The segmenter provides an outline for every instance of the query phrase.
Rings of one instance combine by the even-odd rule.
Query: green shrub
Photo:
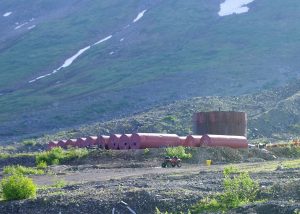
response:
[[[6,178],[3,178],[1,182],[1,186],[3,198],[6,200],[17,200],[30,198],[36,196],[36,192],[37,186],[33,183],[32,179],[26,177],[20,174],[15,174],[11,176]]]
[[[37,169],[46,169],[47,167],[47,162],[43,161],[40,161],[37,165]]]
[[[56,180],[52,186],[52,187],[59,188],[65,187],[67,184],[68,183],[64,180],[62,179],[60,180]]]
[[[144,151],[144,155],[148,155],[150,152],[151,151],[147,148],[145,148]]]
[[[239,173],[239,169],[237,167],[233,166],[227,166],[229,167],[225,167],[223,171],[223,173],[225,177],[231,175],[229,174],[234,174]]]
[[[195,205],[191,208],[193,214],[194,213],[211,212],[216,213],[214,212],[222,211],[226,211],[226,206],[225,206],[219,202],[220,201],[215,198],[211,198],[207,197],[200,201]]]
[[[5,153],[0,153],[0,159],[6,159],[10,157],[10,155]]]
[[[72,148],[70,149],[65,151],[65,159],[69,160],[74,159],[82,158],[87,156],[88,154],[88,150],[85,148],[80,148],[78,149]]]
[[[176,156],[182,159],[188,159],[192,158],[192,154],[188,153],[186,153],[185,148],[186,147],[180,146],[178,147],[172,147],[166,148],[166,156]]]
[[[36,145],[36,141],[32,140],[25,140],[21,143],[23,143],[23,145],[28,146],[35,146]]]
[[[225,176],[224,183],[224,192],[221,196],[220,198],[222,203],[226,204],[227,208],[234,208],[240,206],[240,205],[255,201],[259,188],[259,187],[258,183],[252,180],[247,172],[243,172],[236,176]]]
[[[77,149],[73,148],[69,150],[64,150],[61,148],[59,146],[48,151],[41,153],[36,156],[36,161],[37,165],[41,163],[41,162],[45,162],[48,165],[56,165],[62,162],[73,159],[82,158],[88,155],[88,150],[85,148],[81,149]]]
[[[11,165],[13,166],[8,166],[4,167],[3,172],[5,174],[14,174],[31,175],[39,175],[44,174],[44,171],[40,169],[35,169],[31,167],[27,167],[19,165]]]
[[[224,176],[223,187],[224,185],[224,192],[219,194],[214,195],[208,198],[202,200],[195,205],[191,209],[192,213],[210,212],[225,211],[255,201],[259,190],[259,184],[252,179],[251,179],[248,172],[238,172],[238,168],[232,167],[226,167],[223,172]]]
[[[63,159],[64,157],[64,152],[62,148],[58,147],[57,147],[55,148],[54,148],[49,151],[43,152],[37,155],[36,158],[36,163],[39,164],[42,162],[46,162],[48,166],[49,165],[53,165],[55,159]]]

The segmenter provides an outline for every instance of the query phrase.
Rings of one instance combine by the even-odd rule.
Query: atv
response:
[[[182,163],[181,159],[175,156],[173,157],[166,156],[161,166],[163,167],[161,168],[172,167],[181,167],[181,161]]]

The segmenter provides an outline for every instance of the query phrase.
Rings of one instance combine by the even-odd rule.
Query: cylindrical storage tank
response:
[[[88,147],[96,145],[96,144],[98,137],[96,136],[90,136],[86,138],[86,146]]]
[[[68,139],[65,144],[66,149],[68,147],[76,147],[77,146],[76,141],[78,140],[74,139]]]
[[[185,136],[179,136],[180,141],[179,146],[185,146],[187,137]]]
[[[174,134],[170,134],[150,133],[135,133],[137,134],[132,134],[132,136],[130,144],[130,148],[133,149],[138,149],[153,148],[157,148],[175,146],[179,146],[180,144],[180,139],[178,135]]]
[[[48,150],[50,150],[55,147],[58,147],[58,141],[50,141],[48,144]]]
[[[185,142],[185,146],[188,147],[200,147],[201,145],[201,141],[202,135],[190,135],[188,136],[187,137]]]
[[[238,136],[222,135],[203,135],[201,139],[201,144],[202,146],[217,147],[224,147],[237,148],[235,149],[242,148],[248,148],[248,143],[246,137],[242,136]]]
[[[110,137],[105,135],[102,135],[98,137],[97,142],[97,146],[102,149],[108,149],[108,141]]]
[[[118,150],[119,148],[119,142],[121,135],[119,134],[111,134],[108,140],[108,145],[107,143],[108,149],[114,150]]]
[[[126,150],[130,149],[130,145],[132,134],[124,134],[120,137],[119,144],[119,149],[122,150]]]
[[[201,112],[193,114],[193,130],[194,134],[199,135],[209,134],[218,135],[224,135],[243,136],[247,137],[247,115],[245,112],[223,111],[215,111],[211,112]]]
[[[57,144],[59,147],[63,148],[67,148],[67,141],[65,140],[59,140]]]
[[[76,146],[80,148],[83,148],[87,146],[86,142],[86,138],[77,138],[76,141]]]

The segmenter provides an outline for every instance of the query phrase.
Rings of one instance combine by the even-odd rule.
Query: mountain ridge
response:
[[[59,1],[40,1],[32,10],[26,1],[19,1],[15,11],[16,1],[5,0],[0,9],[1,13],[12,11],[11,16],[0,18],[0,28],[10,36],[10,40],[0,36],[0,92],[0,135],[7,138],[17,135],[25,135],[75,126],[96,121],[106,121],[127,116],[157,106],[180,100],[202,96],[239,96],[281,86],[294,79],[299,79],[299,71],[300,64],[297,59],[297,51],[300,46],[298,24],[300,3],[289,1],[284,2],[277,0],[270,5],[266,0],[254,1],[246,6],[250,8],[246,13],[223,16],[218,16],[222,0],[204,1],[146,1],[83,1],[67,0],[60,8]],[[30,84],[25,83],[42,75],[49,74],[81,50],[109,36],[114,35],[110,39],[91,48],[75,60],[71,66]],[[32,29],[22,28],[16,33],[14,29],[16,20],[21,23],[31,20],[34,16],[32,23],[37,26]],[[147,10],[136,23],[132,23],[143,10]],[[46,7],[50,7],[49,16],[43,16]]]

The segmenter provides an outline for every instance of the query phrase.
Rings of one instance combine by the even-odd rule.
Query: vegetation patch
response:
[[[175,156],[182,159],[190,159],[192,158],[192,154],[186,152],[186,148],[182,146],[178,146],[180,147],[172,147],[166,148],[166,156],[171,156],[171,157]]]
[[[86,148],[82,148],[78,149],[73,148],[68,150],[63,150],[62,148],[58,147],[56,147],[49,151],[43,152],[37,155],[36,158],[36,164],[42,166],[40,165],[44,165],[45,162],[48,165],[56,165],[69,160],[82,158],[87,156],[89,152],[88,151]]]
[[[21,142],[23,143],[22,144],[26,146],[35,146],[37,142],[34,140],[25,140]]]
[[[12,176],[5,178],[1,181],[2,197],[6,200],[17,200],[31,198],[36,196],[36,190],[37,188],[32,179],[26,177],[21,174],[13,174]]]
[[[224,185],[224,192],[207,197],[199,202],[195,205],[191,207],[191,213],[214,212],[222,211],[224,212],[231,209],[256,201],[257,195],[259,190],[259,186],[257,182],[251,179],[248,172],[238,172],[236,168],[231,166],[225,168],[223,172],[224,176],[223,187]]]
[[[300,158],[300,147],[298,146],[288,146],[286,147],[281,147],[283,148],[279,147],[269,148],[268,150],[274,154],[275,156],[279,157],[296,158]]]
[[[13,174],[30,175],[40,175],[44,174],[44,170],[40,169],[35,169],[31,167],[27,167],[19,165],[11,165],[13,166],[8,166],[4,167],[3,172],[5,174],[9,174],[13,175]]]
[[[148,155],[150,152],[151,151],[147,148],[145,148],[144,151],[144,155]]]

